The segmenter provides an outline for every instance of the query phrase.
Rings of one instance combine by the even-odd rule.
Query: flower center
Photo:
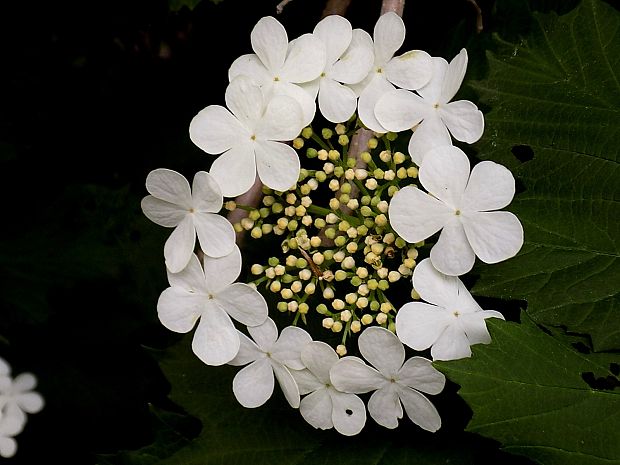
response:
[[[277,76],[276,75],[273,79],[274,82],[279,82],[280,80],[281,79]]]
[[[377,73],[383,73],[383,71],[381,67],[378,67],[376,70]]]
[[[253,142],[254,141],[256,140],[256,135],[254,134],[252,134],[250,138]]]
[[[458,208],[456,211],[455,209],[455,214],[456,216],[460,216],[461,214],[461,212]]]
[[[460,312],[457,310],[456,309],[453,313],[454,316],[458,318],[460,316]]]
[[[324,73],[323,71],[320,75],[321,78],[324,78],[326,75],[325,71]]]
[[[439,103],[435,103],[433,106],[434,109],[438,109],[439,107]]]
[[[212,300],[213,298],[214,300],[214,296],[213,294],[209,294],[208,297],[208,299]]]
[[[192,213],[196,212],[195,211],[193,207],[191,207],[190,209],[189,207],[189,212]]]

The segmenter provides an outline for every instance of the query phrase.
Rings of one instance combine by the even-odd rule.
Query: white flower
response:
[[[230,317],[247,326],[256,326],[261,324],[267,319],[268,309],[265,300],[257,290],[243,283],[234,283],[241,271],[241,255],[239,249],[236,245],[230,254],[220,258],[204,257],[204,271],[197,256],[193,254],[187,267],[179,273],[168,273],[168,279],[171,286],[163,291],[157,303],[158,316],[163,325],[172,331],[185,334],[191,330],[200,318],[193,338],[192,347],[195,354],[207,365],[222,365],[232,360],[238,352],[240,345],[239,334]]]
[[[226,89],[225,98],[228,109],[218,105],[211,105],[202,110],[192,119],[189,130],[191,139],[196,145],[209,154],[223,154],[213,162],[210,172],[220,186],[224,196],[233,197],[247,192],[254,184],[257,173],[262,183],[275,190],[284,191],[296,183],[300,169],[300,162],[297,154],[292,147],[279,141],[293,140],[303,128],[302,111],[298,103],[290,97],[283,95],[267,98],[265,92],[248,77],[240,76],[232,81]]]
[[[296,100],[302,108],[302,127],[308,125],[313,120],[316,108],[314,98],[298,85],[316,79],[324,69],[326,57],[325,47],[319,39],[311,34],[305,34],[289,43],[286,31],[282,24],[273,17],[269,16],[260,19],[251,32],[251,44],[255,54],[243,55],[234,61],[229,70],[229,78],[232,82],[237,76],[242,75],[251,78],[254,82],[262,87],[266,95],[286,95]]]
[[[369,34],[361,29],[352,30],[350,22],[342,16],[330,15],[321,20],[312,33],[324,43],[327,56],[325,67],[319,78],[301,86],[316,97],[318,92],[318,102],[321,113],[327,120],[336,123],[346,121],[352,116],[356,109],[357,103],[357,94],[347,85],[356,84],[366,78],[373,64],[374,56],[373,43]]]
[[[375,60],[371,72],[363,82],[352,87],[360,94],[358,106],[359,117],[366,127],[376,132],[383,133],[388,131],[375,116],[375,106],[380,97],[386,93],[395,89],[395,86],[406,89],[416,90],[428,83],[431,78],[433,69],[431,56],[420,50],[412,50],[397,57],[393,57],[405,40],[405,26],[402,18],[392,11],[381,15],[375,26],[373,35]]]
[[[196,234],[201,248],[208,256],[219,257],[229,254],[235,245],[235,230],[227,219],[217,214],[222,207],[223,199],[219,186],[209,173],[201,171],[194,176],[192,188],[182,175],[169,169],[157,169],[150,172],[146,180],[146,188],[151,195],[144,197],[141,204],[144,215],[160,226],[175,228],[165,244],[164,253],[167,268],[173,273],[180,272],[187,264],[194,251]]]
[[[466,71],[468,59],[466,49],[462,50],[449,64],[444,58],[432,57],[433,69],[432,79],[415,93],[400,89],[390,91],[379,99],[374,110],[376,118],[387,129],[394,132],[404,131],[418,124],[410,140],[408,150],[414,162],[419,166],[428,150],[443,145],[451,145],[450,132],[456,140],[468,143],[476,142],[481,137],[484,130],[484,117],[475,104],[465,100],[450,102],[457,92],[463,80]]]
[[[438,394],[444,389],[445,377],[432,366],[430,360],[420,357],[411,357],[405,363],[405,349],[397,337],[387,329],[379,327],[369,327],[359,336],[358,345],[361,353],[375,368],[370,367],[360,360],[352,357],[339,360],[331,370],[330,374],[334,387],[340,391],[359,394],[374,391],[368,403],[368,409],[372,418],[382,426],[392,429],[398,427],[398,421],[403,415],[403,405],[410,419],[423,429],[433,432],[441,427],[441,419],[435,407],[420,391],[430,394]]]
[[[396,314],[396,334],[403,343],[416,350],[420,351],[431,347],[431,354],[434,360],[453,360],[471,356],[470,344],[489,343],[491,339],[484,319],[492,317],[504,319],[499,312],[491,310],[482,310],[472,297],[459,278],[445,275],[436,270],[429,259],[425,259],[414,268],[413,285],[421,298],[430,303],[418,302],[411,302],[404,305]]]
[[[319,341],[314,341],[305,345],[301,353],[301,359],[306,369],[291,372],[296,380],[301,395],[308,394],[300,402],[300,412],[305,420],[315,428],[322,429],[329,429],[333,427],[340,433],[347,436],[357,435],[365,425],[366,417],[365,405],[362,400],[354,394],[341,392],[333,387],[330,378],[330,370],[339,359],[337,353],[326,343]]]
[[[17,417],[22,416],[25,423],[25,413],[37,413],[44,407],[44,400],[40,393],[33,391],[37,384],[36,377],[30,373],[23,373],[12,379],[8,376],[0,377],[0,411],[5,415],[7,411],[13,416]]]
[[[411,243],[419,242],[442,230],[438,240],[431,250],[430,257],[435,268],[445,274],[455,276],[461,275],[471,270],[477,256],[485,263],[496,263],[514,256],[520,249],[523,243],[523,228],[517,217],[513,213],[502,211],[490,211],[503,208],[511,202],[515,192],[515,181],[510,171],[502,165],[489,161],[479,162],[470,173],[469,159],[458,147],[444,146],[432,150],[427,153],[419,171],[419,180],[429,194],[414,187],[405,187],[395,194],[389,205],[389,215],[391,226],[402,238]]]
[[[289,404],[294,408],[298,408],[300,403],[300,394],[296,383],[289,370],[300,370],[304,368],[300,356],[300,352],[306,344],[312,341],[311,336],[301,328],[290,326],[283,329],[279,337],[277,328],[272,319],[268,318],[263,324],[255,327],[248,327],[248,331],[254,340],[249,339],[245,334],[239,333],[241,342],[239,353],[229,364],[234,365],[243,365],[250,364],[237,373],[233,381],[233,393],[243,407],[253,408],[263,405],[272,395],[274,387],[274,374]]]

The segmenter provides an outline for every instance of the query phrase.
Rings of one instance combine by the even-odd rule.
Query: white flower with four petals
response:
[[[235,233],[232,224],[225,218],[218,214],[223,204],[223,198],[219,185],[208,172],[202,171],[195,174],[191,189],[188,182],[180,173],[167,169],[157,169],[149,173],[146,180],[146,188],[151,195],[144,197],[141,203],[143,213],[152,221],[161,226],[175,228],[165,244],[164,253],[167,268],[174,273],[180,272],[188,263],[194,251],[196,234],[202,250],[209,256],[220,257],[229,254],[235,245]]]
[[[497,318],[504,319],[500,312],[492,310],[482,310],[458,277],[444,275],[436,270],[429,259],[424,259],[415,267],[413,277],[413,286],[423,300],[430,303],[418,302],[410,302],[401,307],[396,315],[396,334],[403,343],[417,351],[425,350],[431,347],[431,354],[434,360],[453,360],[471,356],[470,345],[481,343],[488,344],[491,340],[485,323],[485,318]]]
[[[300,162],[296,151],[291,146],[278,141],[286,141],[294,139],[303,127],[301,107],[294,99],[285,95],[277,95],[271,98],[267,98],[264,91],[247,76],[239,76],[230,83],[226,90],[225,98],[228,109],[218,105],[211,105],[200,111],[190,122],[190,138],[196,145],[209,154],[222,154],[213,162],[210,172],[220,186],[224,197],[234,197],[247,192],[254,184],[257,174],[263,184],[275,190],[284,191],[294,185],[298,178],[300,169]]]
[[[185,333],[190,332],[199,320],[192,342],[192,350],[206,365],[221,365],[229,362],[237,355],[240,345],[239,333],[232,322],[231,317],[247,326],[259,326],[266,320],[268,313],[267,303],[263,297],[255,288],[243,283],[234,283],[241,271],[241,255],[239,249],[236,245],[230,254],[221,258],[204,257],[202,269],[197,255],[192,255],[188,266],[179,273],[168,272],[170,287],[164,290],[160,296],[157,305],[159,319],[164,326],[174,332]]]
[[[455,146],[442,146],[427,152],[419,171],[419,181],[429,194],[415,187],[405,187],[395,194],[389,205],[389,215],[391,226],[404,239],[410,243],[415,243],[426,239],[441,230],[438,241],[431,249],[430,258],[436,269],[445,274],[455,276],[471,271],[477,255],[483,262],[490,264],[500,262],[516,255],[523,243],[523,228],[517,217],[512,212],[494,211],[505,207],[512,201],[515,191],[515,180],[510,171],[502,165],[489,161],[480,162],[470,171],[470,163],[464,152]]]
[[[330,371],[331,380],[335,388],[341,391],[360,394],[374,391],[368,402],[368,409],[371,416],[378,424],[390,429],[397,428],[399,419],[403,416],[403,405],[410,419],[423,429],[433,432],[441,427],[441,419],[435,407],[421,392],[437,394],[443,390],[446,378],[432,366],[431,361],[422,357],[413,357],[405,361],[405,349],[397,337],[389,330],[379,327],[369,327],[359,335],[358,346],[361,354],[373,367],[369,366],[359,359],[348,357],[339,360]]]
[[[376,103],[374,110],[375,117],[388,131],[399,132],[416,127],[409,142],[408,151],[414,162],[420,166],[426,153],[433,148],[452,144],[450,134],[457,140],[471,144],[480,139],[484,130],[484,117],[475,104],[466,100],[450,102],[460,88],[466,71],[468,59],[466,50],[462,49],[460,53],[449,63],[441,57],[432,57],[433,72],[431,80],[424,87],[417,89],[417,94],[403,89],[396,89],[384,94]]]
[[[236,357],[228,364],[235,365],[248,365],[236,374],[233,380],[233,393],[243,407],[254,408],[262,405],[271,397],[274,387],[274,374],[289,404],[294,408],[298,408],[300,403],[300,395],[299,390],[290,370],[300,370],[305,368],[301,360],[301,351],[307,343],[312,341],[311,336],[303,329],[293,326],[289,326],[283,329],[279,337],[277,328],[272,319],[268,318],[263,324],[255,327],[247,327],[253,341],[244,334],[240,333],[240,348]]]

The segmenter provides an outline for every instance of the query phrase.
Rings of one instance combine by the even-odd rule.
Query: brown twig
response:
[[[402,17],[404,9],[405,4],[405,0],[383,0],[380,14],[382,15],[390,11],[395,13]]]
[[[282,13],[285,6],[293,0],[282,0],[276,7],[276,12],[277,14],[281,14]]]
[[[328,0],[325,6],[321,16],[323,18],[330,15],[336,15],[345,16],[347,10],[352,0]]]
[[[476,0],[467,0],[467,2],[471,4],[475,8],[477,15],[476,25],[477,33],[478,33],[482,32],[483,28],[483,24],[482,11],[478,4],[477,4]]]

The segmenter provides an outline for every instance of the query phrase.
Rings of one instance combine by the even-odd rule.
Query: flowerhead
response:
[[[173,273],[180,272],[189,262],[194,250],[197,235],[202,250],[209,256],[220,257],[231,253],[235,244],[235,234],[232,225],[223,217],[218,215],[223,203],[223,197],[219,186],[212,175],[204,171],[197,172],[194,178],[192,188],[182,175],[169,169],[156,169],[147,175],[146,186],[149,193],[141,202],[142,211],[150,220],[161,226],[175,228],[164,246],[164,254],[167,268]]]
[[[468,158],[458,147],[444,146],[431,150],[426,154],[419,171],[419,180],[428,193],[414,187],[405,187],[395,194],[389,207],[390,223],[397,233],[410,243],[415,243],[426,239],[441,230],[438,241],[431,250],[430,258],[435,268],[446,275],[459,276],[471,270],[476,256],[486,263],[497,263],[516,255],[523,243],[523,229],[517,217],[510,212],[494,211],[505,207],[511,202],[515,191],[515,181],[510,171],[501,165],[490,161],[479,162],[471,171]]]
[[[261,294],[253,288],[243,283],[234,283],[241,271],[241,253],[236,245],[230,254],[219,258],[204,256],[203,262],[204,270],[196,254],[192,255],[188,266],[179,273],[168,272],[170,287],[163,291],[158,301],[157,307],[159,318],[163,325],[172,331],[180,333],[188,333],[198,323],[193,339],[192,348],[195,354],[207,365],[221,365],[229,362],[237,355],[240,345],[239,334],[231,319],[232,318],[247,326],[258,326],[266,320],[268,312],[267,305]]]
[[[427,302],[411,302],[404,305],[398,312],[396,318],[396,334],[405,345],[419,351],[431,348],[431,354],[434,360],[451,360],[469,357],[471,353],[470,345],[481,343],[489,343],[491,339],[484,319],[493,317],[504,319],[500,312],[492,310],[482,310],[458,277],[444,275],[435,269],[430,259],[425,259],[416,266],[413,275],[413,286],[423,300]]]
[[[222,154],[213,162],[210,172],[220,186],[224,196],[233,197],[247,192],[254,183],[257,174],[263,184],[275,190],[285,191],[296,183],[301,165],[294,149],[281,141],[291,140],[297,136],[303,127],[302,109],[296,100],[286,95],[278,95],[270,96],[247,76],[238,76],[227,87],[225,96],[227,108],[217,105],[211,105],[202,110],[192,119],[189,130],[191,139],[196,145],[209,154]]]
[[[392,429],[398,427],[398,421],[403,415],[403,405],[410,419],[423,429],[433,432],[441,427],[441,419],[435,407],[421,392],[436,394],[442,391],[445,384],[445,376],[431,366],[431,361],[421,357],[412,357],[405,362],[405,350],[401,342],[392,332],[380,327],[369,327],[359,336],[358,345],[361,354],[373,366],[368,366],[361,360],[351,357],[342,359],[335,364],[330,373],[332,382],[336,388],[344,392],[363,393],[374,391],[368,402],[368,409],[372,418],[382,426]]]
[[[375,117],[386,129],[396,132],[403,131],[415,127],[408,148],[413,160],[419,167],[427,151],[437,147],[451,144],[450,133],[457,140],[468,143],[474,143],[482,136],[484,128],[484,117],[473,102],[465,100],[450,102],[460,87],[466,71],[468,59],[466,50],[462,49],[460,53],[449,63],[441,57],[432,57],[432,78],[426,85],[418,89],[416,93],[401,89],[393,90],[384,94],[376,103],[374,110]]]

